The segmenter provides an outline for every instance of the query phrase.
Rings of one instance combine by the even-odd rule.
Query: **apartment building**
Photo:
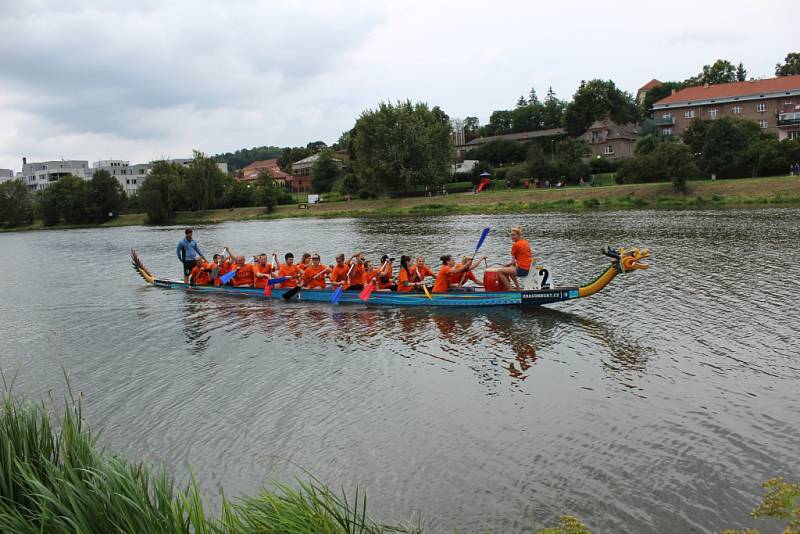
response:
[[[15,176],[13,170],[9,169],[4,169],[0,168],[0,183],[6,182],[15,179]]]
[[[782,140],[787,138],[800,139],[800,75],[755,80],[689,87],[673,93],[669,96],[658,101],[653,106],[653,118],[667,120],[660,126],[662,135],[680,135],[694,119],[713,120],[726,116],[750,120],[757,123],[767,133],[773,134]]]
[[[146,177],[150,172],[151,164],[140,164],[130,165],[129,161],[123,160],[101,160],[93,163],[93,173],[99,170],[104,170],[116,178],[127,194],[135,193],[142,185]]]
[[[62,160],[28,163],[26,158],[23,157],[22,180],[28,187],[32,191],[40,190],[44,189],[61,178],[72,174],[85,180],[91,179],[93,172],[87,160]]]

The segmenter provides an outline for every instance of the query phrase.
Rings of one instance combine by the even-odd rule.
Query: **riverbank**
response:
[[[294,204],[275,207],[270,214],[262,207],[221,209],[175,213],[169,223],[179,225],[213,224],[228,221],[260,220],[299,217],[359,217],[382,216],[528,213],[543,212],[570,212],[590,210],[651,209],[691,209],[780,206],[800,206],[800,177],[783,176],[779,177],[689,182],[689,190],[686,194],[676,193],[670,183],[618,185],[599,187],[571,187],[563,189],[535,190],[516,189],[475,194],[469,193],[452,194],[447,196],[356,200],[308,205],[303,209]],[[12,231],[146,225],[146,214],[124,214],[102,225],[57,225],[45,228],[40,220],[28,226],[5,230]]]

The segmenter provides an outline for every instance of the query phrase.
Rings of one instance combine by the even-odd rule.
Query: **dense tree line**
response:
[[[106,171],[101,170],[94,173],[93,178],[87,181],[75,176],[69,176],[63,177],[43,190],[36,193],[35,202],[37,213],[42,219],[45,225],[52,225],[62,221],[71,224],[101,223],[118,216],[125,204],[125,193],[119,182]]]
[[[243,168],[255,161],[266,160],[279,157],[283,152],[283,148],[272,146],[262,146],[248,149],[246,148],[240,149],[232,153],[229,152],[213,156],[213,161],[221,163],[227,163],[229,172],[234,172]]]
[[[12,180],[0,184],[0,226],[7,226],[11,227],[23,225],[32,221],[34,214],[31,196],[26,185],[22,182],[18,180]]]

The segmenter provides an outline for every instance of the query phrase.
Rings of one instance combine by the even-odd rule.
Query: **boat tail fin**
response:
[[[132,248],[130,253],[132,265],[134,270],[149,284],[153,284],[154,281],[154,277],[145,266],[139,257],[137,252]]]

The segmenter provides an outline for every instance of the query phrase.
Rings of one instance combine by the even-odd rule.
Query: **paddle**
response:
[[[335,304],[339,304],[338,303],[343,291],[343,285],[339,285],[331,297],[330,301]],[[349,284],[349,278],[352,271],[355,265],[354,263],[351,263],[350,269],[348,271],[346,277]]]
[[[368,284],[364,287],[358,297],[365,302],[367,302],[370,296],[375,288],[375,277],[373,277]],[[389,260],[387,259],[383,264],[378,272],[379,277],[381,272],[382,272]]]
[[[482,232],[476,247],[475,251],[470,259],[469,265],[471,265],[472,261],[482,245],[489,233],[491,227],[486,227]],[[466,274],[467,268],[462,276],[461,280],[459,285],[463,285]]]
[[[301,281],[299,285],[295,287],[290,289],[283,294],[283,298],[288,302],[291,298],[298,294],[303,288],[303,282]],[[327,269],[323,270],[312,277],[309,281],[312,281],[325,273],[326,275]],[[291,277],[284,277],[275,280],[285,281]]]

